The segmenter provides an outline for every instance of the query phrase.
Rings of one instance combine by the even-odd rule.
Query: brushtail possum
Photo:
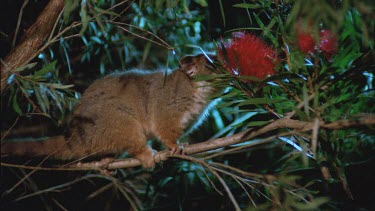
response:
[[[154,137],[161,141],[165,146],[174,151],[179,147],[177,141],[187,127],[203,112],[209,101],[209,96],[218,90],[211,86],[209,81],[195,81],[194,77],[200,75],[214,75],[211,62],[204,54],[199,55],[183,57],[180,61],[180,67],[174,71],[158,70],[154,71],[134,70],[109,75],[92,83],[83,94],[79,104],[74,109],[68,135],[52,137],[44,141],[32,142],[13,142],[3,143],[1,149],[1,155],[8,154],[22,156],[50,156],[54,158],[68,160],[86,157],[90,155],[104,155],[121,153],[126,151],[141,162],[144,168],[154,167],[153,151],[147,144],[147,140]],[[210,56],[212,60],[215,56]]]

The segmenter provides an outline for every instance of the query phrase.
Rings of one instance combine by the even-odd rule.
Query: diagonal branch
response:
[[[50,0],[49,2],[37,19],[29,29],[25,33],[21,41],[17,47],[10,52],[0,64],[1,78],[1,94],[5,90],[8,76],[12,74],[12,70],[13,70],[21,66],[25,65],[36,56],[35,52],[37,52],[44,42],[48,37],[52,30],[60,14],[64,7],[64,0]]]
[[[282,118],[274,121],[263,127],[254,129],[252,128],[228,137],[219,138],[214,140],[203,142],[197,144],[189,145],[184,148],[184,152],[189,155],[217,149],[246,141],[275,130],[277,129],[286,128],[292,129],[303,132],[306,131],[310,131],[314,129],[314,122],[308,122],[286,118]],[[122,168],[129,168],[142,165],[139,160],[132,158],[128,158],[126,159],[119,159],[109,164],[105,162],[100,163],[97,162],[80,164],[76,166],[72,165],[68,167],[58,168],[48,168],[40,167],[22,166],[4,163],[1,163],[1,166],[6,166],[24,168],[44,170],[86,170],[99,170],[106,169],[110,170]],[[368,127],[375,127],[375,115],[369,115],[367,116],[352,120],[341,120],[329,123],[319,122],[320,128],[325,128],[331,130],[359,127],[367,126]],[[161,162],[166,160],[170,157],[172,157],[169,150],[157,152],[154,157],[156,162]],[[264,142],[259,142],[260,144]]]

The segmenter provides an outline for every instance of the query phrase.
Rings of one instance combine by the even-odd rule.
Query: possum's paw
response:
[[[188,147],[188,143],[183,143],[178,145],[177,145],[174,147],[170,149],[171,153],[171,156],[178,155],[186,155],[186,153],[184,149],[187,145]]]
[[[156,151],[152,150],[151,148],[147,147],[146,149],[141,152],[133,156],[139,160],[144,168],[149,169],[154,168],[156,164],[153,155],[154,157],[154,155]]]
[[[104,158],[99,161],[95,162],[94,165],[97,165],[99,168],[99,172],[103,175],[107,176],[111,176],[115,174],[115,170],[110,170],[108,169],[110,162],[111,164],[114,160],[114,158]]]

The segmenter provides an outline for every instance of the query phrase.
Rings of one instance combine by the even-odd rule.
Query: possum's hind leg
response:
[[[131,154],[137,159],[141,161],[143,167],[146,168],[151,168],[155,167],[154,153],[152,149],[149,146],[145,145],[138,151],[129,151],[130,155]]]
[[[147,145],[147,140],[146,134],[143,133],[143,130],[138,122],[134,120],[135,121],[127,120],[123,120],[121,124],[115,124],[111,129],[111,142],[110,146],[112,147],[114,152],[123,152],[127,151],[131,156],[141,161],[143,168],[153,168],[155,165],[154,157],[154,153],[150,146]]]
[[[160,140],[166,147],[170,149],[172,157],[174,155],[183,155],[185,154],[184,149],[185,144],[178,144],[177,142],[178,138],[182,135],[183,131],[180,127],[181,126],[172,123],[164,122],[165,123],[160,123],[157,128],[158,135],[157,133],[157,135]]]
[[[123,141],[129,143],[126,150],[132,156],[140,161],[141,161],[143,167],[146,168],[151,168],[155,167],[154,154],[154,153],[150,146],[147,145],[147,139],[146,135],[141,132],[142,130],[138,128],[137,129],[133,128],[131,132],[129,131],[122,137]]]

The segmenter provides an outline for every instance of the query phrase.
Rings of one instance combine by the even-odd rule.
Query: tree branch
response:
[[[213,150],[239,143],[249,140],[277,129],[286,128],[293,129],[302,132],[314,130],[314,122],[308,122],[286,118],[282,118],[274,121],[265,126],[258,129],[252,128],[228,137],[219,138],[214,140],[203,142],[197,144],[189,145],[184,148],[184,152],[188,155],[194,154],[211,150]],[[129,168],[139,166],[141,165],[140,161],[134,158],[128,158],[116,160],[108,164],[108,162],[97,162],[74,164],[67,167],[59,168],[55,168],[55,170],[99,170],[99,171],[104,169],[111,170],[122,168]],[[347,128],[367,126],[368,127],[375,126],[375,115],[369,115],[367,116],[352,120],[341,120],[329,123],[320,122],[320,128],[324,128],[334,130]],[[174,157],[168,149],[155,154],[154,158],[157,163],[164,161],[171,157]],[[25,168],[44,170],[51,170],[54,168],[32,167],[25,166]],[[1,166],[20,167],[22,168],[22,166],[4,163],[1,163]]]
[[[249,129],[247,130],[228,137],[219,138],[211,141],[202,142],[197,144],[186,146],[183,151],[188,155],[220,148],[243,142],[247,140],[251,139],[264,134],[271,131],[282,128],[288,128],[298,130],[302,132],[305,131],[311,131],[314,127],[314,123],[290,119],[288,118],[283,118],[275,121],[257,130],[253,129]],[[368,117],[364,117],[354,120],[341,120],[336,122],[328,123],[320,122],[320,128],[325,128],[333,130],[338,129],[342,129],[351,127],[368,126],[375,126],[375,115],[369,115]],[[117,160],[109,164],[108,169],[113,169],[134,167],[142,164],[136,159],[131,158],[129,159]],[[168,159],[168,157],[172,157],[169,150],[158,152],[155,156],[155,161],[160,162]]]
[[[19,45],[14,49],[5,57],[4,61],[1,61],[0,67],[1,75],[1,94],[6,89],[7,78],[11,75],[13,70],[28,63],[36,56],[35,52],[39,51],[39,48],[43,43],[51,32],[55,24],[58,19],[60,13],[64,7],[64,0],[50,0],[49,2],[37,19],[33,24],[25,33]]]

